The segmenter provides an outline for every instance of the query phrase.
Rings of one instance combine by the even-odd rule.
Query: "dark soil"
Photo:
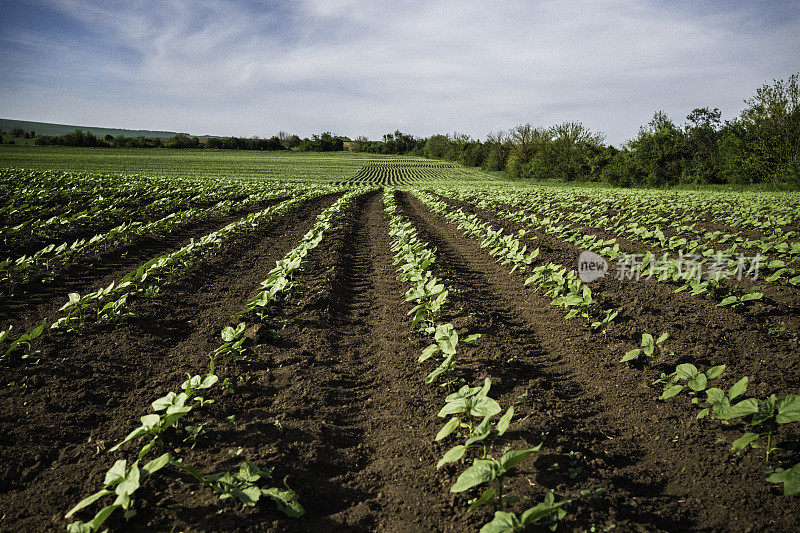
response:
[[[399,192],[397,201],[424,239],[437,249],[437,273],[452,289],[441,320],[452,321],[460,333],[484,333],[479,343],[460,351],[456,374],[472,383],[492,377],[492,396],[504,407],[515,404],[515,420],[499,445],[520,449],[544,443],[542,450],[520,465],[507,482],[507,491],[524,499],[510,508],[518,512],[538,503],[548,489],[572,501],[560,529],[582,531],[616,525],[616,531],[798,531],[800,519],[796,498],[782,496],[780,486],[765,482],[762,452],[731,453],[730,444],[745,428],[697,420],[687,397],[657,402],[658,390],[649,383],[671,364],[692,360],[703,366],[724,361],[730,368],[719,381],[726,386],[742,375],[750,375],[752,394],[797,392],[798,353],[751,324],[748,316],[699,303],[698,299],[654,284],[601,282],[592,289],[624,309],[606,336],[590,332],[580,319],[563,320],[564,312],[522,284],[525,278],[496,263],[485,251],[410,195]],[[447,391],[423,383],[434,362],[415,362],[428,341],[410,328],[404,285],[397,281],[379,192],[359,197],[339,225],[310,253],[300,283],[283,311],[287,326],[272,337],[261,330],[248,342],[249,362],[223,363],[216,370],[232,380],[236,393],[215,394],[216,403],[202,409],[207,432],[193,449],[179,444],[183,456],[205,473],[235,469],[244,458],[275,469],[271,485],[294,489],[308,513],[298,520],[285,517],[268,501],[246,509],[164,469],[137,492],[137,515],[127,524],[117,516],[108,523],[115,529],[206,531],[474,531],[493,517],[488,508],[467,515],[468,495],[448,492],[463,466],[434,467],[455,440],[432,441],[445,419],[437,417]],[[310,229],[314,215],[334,199],[315,200],[250,236],[226,245],[220,254],[167,288],[154,300],[136,302],[136,318],[108,328],[94,327],[82,335],[54,334],[44,340],[40,365],[2,369],[3,384],[15,383],[0,390],[0,529],[12,531],[64,530],[64,511],[99,488],[113,457],[102,452],[130,432],[153,399],[178,388],[186,373],[203,372],[209,352],[219,344],[219,333],[275,264]],[[645,332],[675,331],[668,353],[654,367],[634,368],[616,362]],[[539,235],[544,259],[570,264],[578,257],[574,249]],[[778,453],[775,466],[798,457]],[[785,430],[779,440],[791,442]]]

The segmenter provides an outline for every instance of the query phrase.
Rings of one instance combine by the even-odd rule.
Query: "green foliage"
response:
[[[627,362],[639,360],[640,358],[644,358],[649,364],[655,357],[655,350],[669,337],[669,333],[662,333],[656,340],[650,333],[645,333],[642,335],[641,346],[640,348],[633,349],[627,352],[619,362]]]

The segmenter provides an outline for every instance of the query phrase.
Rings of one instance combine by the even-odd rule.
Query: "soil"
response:
[[[564,312],[523,284],[525,275],[510,274],[473,241],[406,192],[397,194],[398,205],[437,253],[437,273],[451,289],[441,320],[453,322],[460,334],[483,333],[480,342],[459,352],[456,374],[472,384],[492,378],[491,395],[504,407],[515,404],[514,422],[501,443],[517,450],[543,444],[542,450],[518,466],[507,481],[507,492],[524,499],[510,508],[518,512],[538,503],[549,489],[560,499],[572,499],[559,530],[582,531],[616,525],[616,531],[798,531],[800,516],[795,497],[782,497],[780,486],[765,482],[763,453],[757,450],[738,455],[728,450],[744,427],[697,420],[687,396],[660,402],[652,380],[675,363],[693,360],[700,366],[725,362],[730,368],[718,381],[727,387],[741,375],[750,375],[752,394],[798,392],[798,351],[753,325],[750,316],[704,304],[700,299],[653,284],[601,282],[592,290],[624,308],[606,336],[591,332],[580,319],[564,320]],[[204,473],[235,469],[244,458],[275,469],[270,485],[294,489],[307,512],[301,519],[286,518],[269,501],[244,509],[166,468],[145,482],[135,496],[138,515],[127,522],[115,516],[108,523],[113,529],[208,531],[474,531],[493,517],[488,507],[467,515],[468,495],[448,492],[464,466],[448,465],[437,471],[434,465],[455,440],[432,441],[445,419],[436,416],[447,390],[423,382],[435,363],[415,361],[428,340],[411,329],[403,294],[407,288],[397,280],[379,191],[360,196],[338,224],[308,256],[300,282],[282,313],[287,326],[271,334],[263,327],[248,341],[248,361],[220,363],[216,372],[229,378],[236,393],[214,393],[215,403],[202,408],[205,433],[194,447],[176,442],[182,456]],[[158,298],[136,302],[136,317],[113,327],[94,327],[80,335],[56,333],[43,339],[40,363],[0,369],[5,387],[0,392],[0,529],[12,531],[64,530],[64,511],[99,488],[112,458],[103,452],[133,430],[153,399],[178,388],[187,373],[202,373],[223,327],[238,322],[233,316],[274,265],[313,224],[314,215],[335,199],[327,196],[271,222],[254,235],[226,244],[219,254],[163,290]],[[622,353],[635,346],[643,331],[676,331],[669,350],[652,368],[617,364]],[[577,250],[538,234],[543,259],[572,264]],[[796,452],[777,454],[774,466],[798,460]],[[798,440],[783,429],[778,438],[785,445]]]

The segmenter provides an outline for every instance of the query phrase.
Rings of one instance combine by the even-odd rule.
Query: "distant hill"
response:
[[[98,137],[103,137],[107,135],[117,136],[134,137],[168,138],[173,137],[179,133],[177,132],[144,130],[136,130],[69,125],[38,122],[7,119],[0,118],[0,128],[4,132],[8,133],[11,129],[19,127],[27,131],[35,131],[36,135],[61,136],[79,129],[84,131],[88,131]]]

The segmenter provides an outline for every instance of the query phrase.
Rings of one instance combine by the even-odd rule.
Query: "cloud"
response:
[[[446,0],[441,2],[310,1],[251,3],[218,0],[205,2],[94,2],[60,0],[36,5],[60,15],[59,30],[22,24],[14,12],[3,29],[0,58],[9,68],[0,80],[0,116],[85,124],[88,115],[108,126],[165,128],[203,134],[270,135],[282,129],[305,135],[326,130],[353,136],[364,134],[376,138],[399,127],[416,135],[461,131],[482,138],[490,131],[530,122],[541,126],[577,119],[617,144],[632,136],[660,108],[679,121],[696,106],[720,107],[728,117],[734,116],[759,85],[800,70],[796,52],[800,47],[800,10],[793,4],[773,4],[768,12],[746,4],[714,3],[704,4],[622,0],[586,2],[483,2]],[[88,82],[90,92],[79,91]]]

